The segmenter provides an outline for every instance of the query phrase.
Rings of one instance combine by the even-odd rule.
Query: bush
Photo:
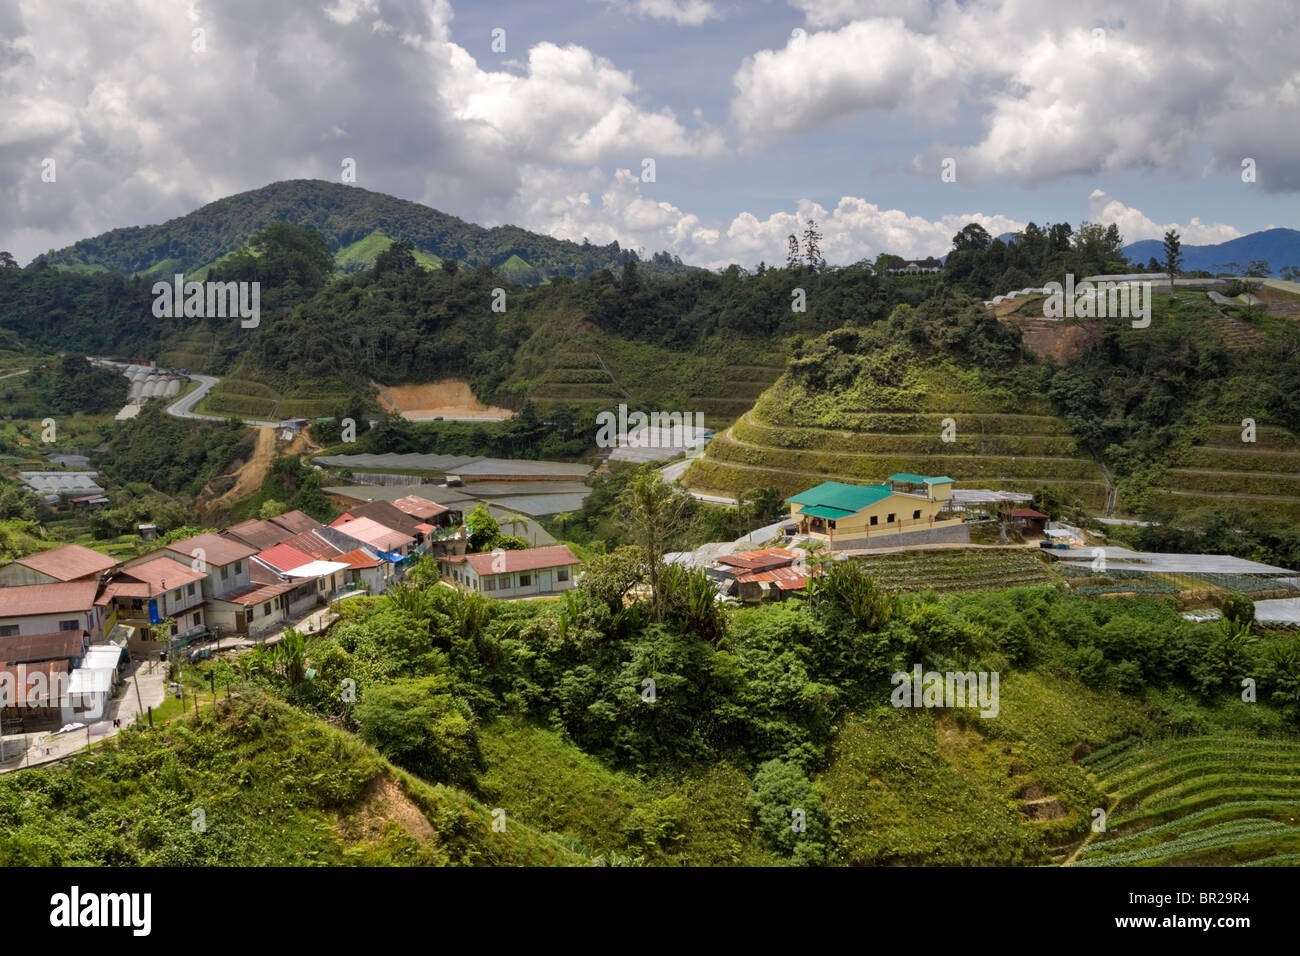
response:
[[[755,775],[747,803],[754,812],[765,840],[799,865],[819,865],[825,862],[829,843],[829,819],[821,795],[799,767],[778,759],[762,763]]]
[[[1221,608],[1224,618],[1238,625],[1248,625],[1254,622],[1255,616],[1255,609],[1254,602],[1244,594],[1236,593],[1230,593],[1223,601]]]

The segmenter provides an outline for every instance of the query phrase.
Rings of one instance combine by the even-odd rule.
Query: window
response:
[[[193,614],[193,626],[199,626],[201,623],[201,613],[197,612]]]
[[[170,627],[170,634],[173,636],[177,635],[178,631],[178,627],[177,623],[173,622]]]
[[[495,591],[497,588],[497,578],[493,576],[482,578],[483,584],[483,591]]]
[[[0,625],[0,636],[17,636],[19,632],[19,629],[17,625]]]
[[[872,515],[869,523],[873,526],[878,524],[878,516]]]
[[[237,575],[243,573],[243,566],[242,561],[237,561],[234,565],[234,573]]]
[[[268,602],[263,605],[263,617],[271,615],[271,604],[272,603]]]
[[[187,586],[186,593],[189,596],[194,596],[195,592],[195,583],[191,583]]]
[[[59,622],[59,627],[60,631],[71,631],[81,629],[81,623],[77,620],[73,619],[71,620],[63,620]]]
[[[527,587],[531,586],[531,574],[520,574],[518,587]]]
[[[913,519],[916,520],[921,518],[921,511],[918,509],[913,511]]]
[[[183,596],[182,589],[178,588],[173,593],[172,597],[174,603],[179,604]]]
[[[220,569],[220,576],[223,581],[228,579],[229,577],[230,570],[228,566],[222,566]]]
[[[557,570],[557,582],[563,582],[568,581],[570,576],[570,572],[568,567],[562,567]]]
[[[894,513],[889,513],[887,517],[887,523],[893,523],[896,517]]]

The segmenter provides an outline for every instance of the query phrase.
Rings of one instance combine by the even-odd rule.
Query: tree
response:
[[[1169,277],[1171,296],[1174,292],[1174,280],[1182,264],[1181,245],[1180,237],[1176,230],[1170,230],[1165,233],[1162,246],[1164,258],[1164,267]]]
[[[471,784],[474,771],[483,765],[469,705],[450,691],[451,679],[442,673],[425,677],[399,680],[367,687],[356,707],[355,715],[362,738],[391,760],[432,783]]]
[[[798,268],[799,264],[799,245],[798,238],[793,234],[789,234],[788,241],[787,268],[792,270]]]
[[[988,248],[992,241],[991,237],[985,229],[977,223],[970,223],[957,233],[952,240],[954,249],[958,251],[981,251]]]
[[[413,247],[409,242],[400,241],[392,243],[376,257],[373,269],[373,275],[377,278],[387,273],[402,273],[417,268],[418,263],[415,257]]]
[[[268,520],[284,513],[285,509],[285,505],[281,502],[274,499],[268,499],[263,502],[258,511],[258,518],[262,520]]]
[[[663,621],[665,603],[660,581],[663,570],[663,556],[685,536],[691,524],[695,503],[688,494],[665,483],[657,472],[652,469],[638,475],[626,491],[622,503],[626,513],[626,525],[632,539],[641,548],[645,558],[652,595],[652,614],[656,623]]]
[[[1238,593],[1231,593],[1222,601],[1221,610],[1225,619],[1239,625],[1249,625],[1255,620],[1255,604],[1248,596]]]
[[[809,219],[803,236],[805,249],[804,258],[809,268],[815,270],[824,265],[824,261],[821,256],[819,243],[823,236],[817,231],[815,220]]]
[[[302,633],[292,628],[287,628],[282,635],[280,641],[276,643],[268,653],[270,661],[277,672],[291,685],[295,686],[303,681],[305,675],[306,653],[306,639]]]
[[[490,515],[486,505],[480,502],[474,507],[466,518],[466,524],[470,530],[469,547],[471,551],[480,552],[490,549],[500,536],[500,527],[497,521]]]
[[[0,268],[19,268],[19,264],[10,252],[6,251],[0,251]]]
[[[1245,271],[1246,277],[1261,278],[1266,278],[1270,276],[1272,271],[1270,266],[1267,260],[1257,259],[1250,261]]]
[[[635,546],[623,546],[612,552],[594,557],[583,568],[578,586],[589,598],[606,606],[613,615],[623,609],[625,597],[646,577],[646,566],[643,552]]]

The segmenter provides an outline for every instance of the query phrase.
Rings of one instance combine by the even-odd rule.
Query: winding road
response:
[[[221,380],[216,377],[198,374],[190,374],[190,378],[199,383],[199,387],[181,396],[166,409],[167,413],[176,417],[214,421],[225,421],[229,417],[194,412],[194,408]],[[261,420],[239,419],[245,424],[252,426],[276,426],[277,422]]]

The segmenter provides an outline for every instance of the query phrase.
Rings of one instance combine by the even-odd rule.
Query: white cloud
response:
[[[960,180],[974,183],[998,176],[1026,185],[1123,168],[1167,168],[1177,176],[1195,176],[1191,156],[1207,142],[1214,159],[1211,175],[1238,172],[1242,157],[1260,161],[1258,187],[1266,191],[1300,191],[1300,157],[1293,132],[1300,123],[1300,76],[1294,65],[1294,10],[1283,4],[1241,5],[1221,0],[1152,5],[1110,0],[1072,0],[1067,9],[1035,0],[990,0],[959,4],[951,0],[788,0],[804,14],[808,29],[801,57],[790,43],[781,51],[759,51],[736,70],[732,115],[742,133],[758,139],[811,130],[873,110],[907,109],[909,117],[930,121],[940,142],[919,154],[915,165],[929,173],[943,156],[958,158]],[[955,136],[939,124],[968,116],[978,120],[980,133]]]
[[[47,249],[118,226],[163,221],[207,202],[279,179],[311,177],[337,180],[343,157],[356,158],[359,185],[413,198],[462,215],[501,206],[519,190],[521,166],[627,161],[632,158],[711,155],[723,150],[723,136],[698,116],[680,119],[669,109],[647,104],[631,73],[581,47],[539,43],[517,54],[522,70],[489,58],[479,61],[451,38],[452,9],[447,0],[331,0],[328,6],[266,5],[258,0],[235,0],[178,11],[169,0],[76,1],[55,6],[35,0],[0,9],[0,244],[24,261]],[[50,155],[59,163],[57,183],[40,182],[40,161]],[[205,29],[206,53],[191,49],[191,29]]]
[[[736,93],[732,101],[732,117],[743,142],[762,143],[812,129],[868,109],[892,110],[904,108],[937,118],[947,114],[954,104],[944,88],[951,83],[959,67],[956,59],[936,38],[910,32],[901,20],[887,19],[854,22],[836,31],[792,36],[781,51],[763,50],[745,59],[733,78]]]
[[[671,21],[684,26],[698,26],[712,19],[721,19],[722,15],[715,5],[707,0],[602,0],[607,4],[641,16]]]
[[[604,243],[616,240],[626,248],[672,252],[688,263],[718,269],[735,262],[748,268],[760,262],[784,263],[787,235],[802,232],[809,218],[816,220],[823,236],[822,251],[831,264],[846,264],[887,251],[909,258],[944,254],[951,246],[952,236],[971,221],[981,223],[992,235],[1023,229],[1024,223],[1004,216],[979,213],[953,214],[930,220],[849,196],[842,197],[832,210],[805,198],[795,203],[793,211],[781,211],[760,219],[747,211],[736,215],[728,225],[712,225],[673,204],[643,196],[643,185],[630,170],[618,170],[611,178],[595,168],[581,173],[570,174],[538,169],[528,174],[507,218],[521,226],[563,238]]]
[[[1171,229],[1177,230],[1183,243],[1187,245],[1203,245],[1216,244],[1240,237],[1242,233],[1233,226],[1226,224],[1204,224],[1195,216],[1186,223],[1170,223],[1158,224],[1140,211],[1110,197],[1102,190],[1096,189],[1089,195],[1090,219],[1095,222],[1106,224],[1115,223],[1124,239],[1126,244],[1146,239],[1163,239],[1165,233]]]

